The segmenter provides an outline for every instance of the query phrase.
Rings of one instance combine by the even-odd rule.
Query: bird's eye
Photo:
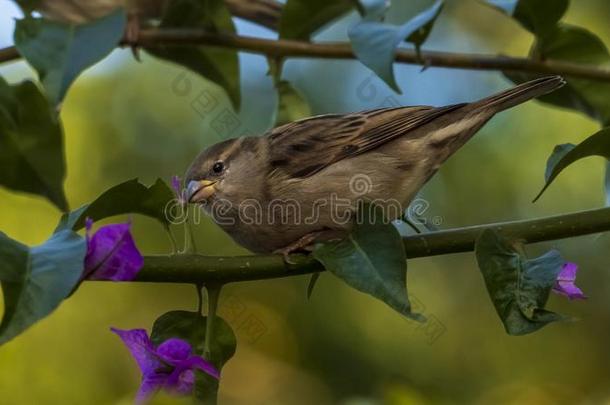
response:
[[[212,168],[212,169],[214,173],[219,174],[223,172],[225,167],[224,168],[224,163],[220,161],[219,161],[215,163],[214,164]]]

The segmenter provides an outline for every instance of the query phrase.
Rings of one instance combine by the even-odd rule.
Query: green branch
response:
[[[324,270],[320,264],[312,258],[300,255],[291,258],[296,264],[286,264],[281,256],[271,255],[220,257],[186,254],[182,255],[159,255],[146,257],[144,267],[136,281],[175,283],[216,283],[221,284],[239,281],[258,280],[308,274]],[[472,251],[477,237],[484,230],[489,228],[499,231],[505,236],[522,240],[526,243],[534,243],[603,232],[610,230],[610,207],[538,219],[481,225],[416,235],[403,238],[408,258],[423,257]]]
[[[140,32],[137,45],[151,47],[170,44],[180,46],[202,45],[233,49],[252,53],[261,54],[276,58],[313,58],[336,59],[356,59],[349,43],[313,43],[301,41],[267,39],[251,37],[210,33],[202,29],[148,29]],[[395,62],[432,67],[438,67],[477,70],[493,70],[542,74],[554,74],[601,81],[610,81],[610,69],[591,65],[551,60],[537,60],[504,56],[430,51],[423,51],[418,55],[415,50],[399,49],[396,54]],[[20,58],[13,47],[0,49],[0,63]],[[123,41],[122,45],[130,45]]]

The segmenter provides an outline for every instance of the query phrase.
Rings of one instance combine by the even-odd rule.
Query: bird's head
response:
[[[226,199],[233,201],[251,187],[258,168],[257,164],[258,160],[260,138],[237,138],[218,143],[202,151],[191,165],[187,173],[185,183],[187,187],[188,202],[205,204],[214,199]]]

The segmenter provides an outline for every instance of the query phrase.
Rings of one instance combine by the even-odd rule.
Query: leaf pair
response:
[[[14,34],[14,41],[18,51],[37,71],[50,101],[55,105],[59,105],[65,96],[70,86],[83,71],[101,60],[118,46],[124,34],[127,20],[125,12],[122,8],[106,16],[85,24],[76,25],[28,16],[22,20],[18,20]],[[183,65],[222,87],[227,93],[235,108],[239,109],[240,99],[239,66],[237,52],[233,50],[199,47],[164,46],[146,48],[152,54],[163,59]],[[215,33],[235,33],[231,16],[223,0],[177,0],[170,3],[161,19],[161,28],[206,28]],[[25,8],[30,11],[35,9],[35,5]]]
[[[380,22],[380,9],[384,9],[376,3],[368,8],[362,20],[349,29],[348,33],[354,52],[360,61],[374,72],[398,93],[402,93],[394,77],[393,64],[398,46],[404,41],[414,44],[418,52],[429,35],[432,28],[443,7],[443,0],[437,0],[434,4],[405,23],[399,26],[392,25]]]
[[[59,225],[49,240],[40,246],[28,247],[0,233],[0,281],[2,285],[4,300],[4,312],[0,328],[0,345],[19,334],[39,320],[50,314],[73,290],[82,277],[87,249],[86,239],[74,232],[82,228],[87,217],[97,220],[124,213],[137,213],[153,217],[168,227],[168,222],[164,215],[164,208],[174,197],[168,186],[159,180],[152,187],[147,187],[135,180],[131,180],[108,190],[91,203],[63,216]]]
[[[14,36],[15,46],[19,52],[38,73],[48,98],[54,105],[58,105],[64,98],[69,87],[82,71],[106,57],[119,43],[123,35],[126,23],[126,14],[122,8],[109,15],[82,25],[72,25],[40,18],[27,17],[17,21]]]
[[[551,322],[567,319],[561,315],[544,309],[550,293],[565,262],[561,257],[558,251],[552,250],[536,259],[528,259],[518,251],[518,242],[508,240],[496,232],[488,229],[483,232],[477,241],[475,249],[478,264],[482,274],[491,299],[500,318],[508,334],[513,335],[523,335],[536,331]]]
[[[120,10],[103,18],[81,26],[68,25],[39,18],[28,17],[17,21],[14,36],[15,45],[22,56],[37,70],[46,94],[42,94],[33,83],[28,81],[10,86],[0,77],[0,184],[14,190],[28,192],[46,197],[62,211],[68,211],[68,206],[63,188],[66,169],[65,164],[62,126],[54,110],[62,101],[69,87],[81,72],[106,56],[117,46],[123,33],[126,19],[124,11]]]
[[[530,51],[530,58],[542,60],[548,59],[606,67],[610,67],[610,53],[599,37],[585,29],[559,22],[568,8],[569,0],[487,0],[488,3],[516,19],[523,27],[534,34],[537,38]],[[610,126],[610,84],[578,78],[568,78],[567,85],[557,91],[541,97],[540,101],[553,105],[579,111],[598,121],[604,127]],[[560,172],[572,163],[582,158],[594,155],[608,157],[607,130],[602,130],[575,147],[571,145],[558,145],[548,160],[544,186],[534,201],[538,199]],[[503,72],[513,82],[520,83],[533,79],[535,75],[519,72]],[[610,190],[606,186],[606,193]]]

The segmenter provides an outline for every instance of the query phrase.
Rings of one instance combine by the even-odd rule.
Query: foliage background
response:
[[[424,314],[439,319],[447,330],[431,344],[426,334],[381,303],[352,290],[324,274],[310,302],[304,297],[308,278],[302,277],[230,285],[226,290],[225,316],[239,335],[238,353],[224,368],[220,402],[228,404],[340,404],[515,403],[610,403],[609,379],[610,297],[607,251],[610,241],[607,237],[592,236],[528,247],[532,256],[551,246],[561,247],[564,257],[581,265],[579,284],[590,297],[588,302],[569,303],[553,296],[549,306],[581,320],[552,325],[524,338],[507,336],[492,307],[472,253],[409,261],[410,294],[425,306]],[[128,50],[120,50],[85,74],[71,87],[63,107],[68,166],[66,189],[72,208],[91,200],[103,190],[128,178],[139,177],[145,182],[183,172],[198,150],[225,137],[213,130],[213,118],[230,107],[221,90],[190,73],[191,90],[186,94],[175,91],[183,69],[145,56],[142,65],[132,60]],[[0,394],[17,404],[130,404],[139,379],[136,366],[108,327],[149,327],[157,316],[170,309],[195,307],[196,297],[192,286],[88,283],[54,313],[16,340],[0,348]],[[431,203],[425,217],[442,219],[442,228],[552,214],[602,206],[603,161],[594,159],[577,163],[560,178],[535,205],[530,201],[542,185],[545,160],[555,144],[580,141],[599,128],[596,123],[578,114],[544,106],[534,102],[499,115],[439,172],[421,194]],[[315,113],[339,112],[381,107],[391,96],[403,104],[445,104],[475,99],[509,86],[499,73],[430,69],[423,73],[415,66],[396,65],[396,75],[405,95],[398,96],[357,61],[290,60],[285,75],[309,100]],[[532,38],[513,21],[472,0],[449,1],[425,47],[429,49],[525,55]],[[55,226],[59,212],[45,200],[0,190],[0,229],[29,245],[42,242]],[[263,132],[270,124],[276,98],[263,56],[241,55],[243,105],[235,135]],[[610,45],[609,4],[602,0],[572,2],[566,21],[589,28]],[[196,231],[200,251],[209,255],[246,253],[204,217]],[[166,252],[171,247],[161,228],[150,219],[135,217],[134,235],[142,252]],[[0,3],[0,47],[12,44],[13,17],[19,15],[12,2]],[[389,22],[402,22],[429,1],[393,2]],[[34,75],[23,62],[0,65],[0,73],[12,82]],[[354,19],[353,14],[319,34],[317,39],[345,39],[346,28]],[[192,108],[202,90],[219,101],[208,114]],[[273,38],[273,33],[240,20],[239,33]],[[158,397],[158,404],[175,401]]]

